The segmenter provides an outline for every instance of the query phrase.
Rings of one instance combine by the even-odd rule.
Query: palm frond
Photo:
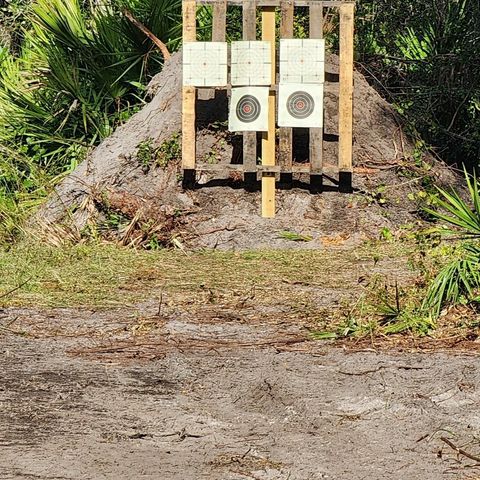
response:
[[[430,208],[425,208],[425,211],[435,218],[446,222],[450,225],[456,227],[456,229],[447,228],[446,233],[456,233],[469,238],[476,237],[480,237],[480,192],[477,178],[474,173],[472,177],[465,169],[465,177],[470,199],[470,205],[462,198],[458,192],[454,190],[449,192],[441,188],[437,187],[440,197],[437,202],[438,206],[442,211],[434,210]]]
[[[467,244],[462,246],[460,257],[452,261],[441,270],[431,284],[423,303],[423,309],[428,310],[434,317],[438,317],[443,306],[449,303],[453,304],[458,303],[462,300],[462,296],[467,301],[473,301],[477,296],[477,292],[480,287],[480,246],[473,244]]]

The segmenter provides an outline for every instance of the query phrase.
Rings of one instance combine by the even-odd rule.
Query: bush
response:
[[[419,0],[411,1],[389,0],[361,0],[358,5],[357,36],[358,59],[364,66],[367,73],[380,91],[391,101],[395,103],[411,130],[419,133],[422,138],[434,146],[443,157],[452,163],[477,167],[480,154],[480,7],[478,0]]]

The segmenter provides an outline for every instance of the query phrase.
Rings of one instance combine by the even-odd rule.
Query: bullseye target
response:
[[[283,127],[314,128],[319,128],[323,127],[323,85],[305,84],[281,84],[279,88],[278,103],[278,126]]]
[[[253,122],[258,119],[261,112],[261,107],[260,103],[257,98],[251,95],[244,95],[240,100],[237,105],[237,116],[242,122],[249,123]]]
[[[229,121],[229,130],[234,132],[239,131],[268,131],[268,107],[269,87],[243,87],[241,88],[233,88],[231,98]]]
[[[313,97],[307,92],[303,91],[299,91],[294,93],[288,98],[287,103],[287,110],[291,116],[297,119],[304,119],[309,117],[314,112],[315,108],[315,101]]]

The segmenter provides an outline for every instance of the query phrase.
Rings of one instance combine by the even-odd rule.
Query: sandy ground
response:
[[[127,326],[129,321],[120,311],[100,312],[72,310],[41,311],[8,309],[1,312],[0,351],[0,479],[132,479],[187,480],[191,479],[228,480],[341,480],[382,479],[425,480],[479,478],[480,470],[474,461],[458,455],[440,437],[446,437],[470,453],[479,455],[480,413],[480,365],[475,355],[402,353],[348,352],[330,345],[301,341],[306,334],[299,328],[282,325],[241,323],[227,320],[206,324],[187,318],[161,319],[146,333],[132,337]]]

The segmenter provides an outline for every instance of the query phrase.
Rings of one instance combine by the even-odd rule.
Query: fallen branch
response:
[[[171,55],[166,45],[152,33],[149,29],[136,19],[130,11],[124,8],[123,13],[127,19],[143,33],[159,48],[165,60],[166,61],[171,59]]]
[[[440,437],[440,439],[460,455],[462,455],[480,464],[480,457],[473,455],[458,447],[445,437]]]

